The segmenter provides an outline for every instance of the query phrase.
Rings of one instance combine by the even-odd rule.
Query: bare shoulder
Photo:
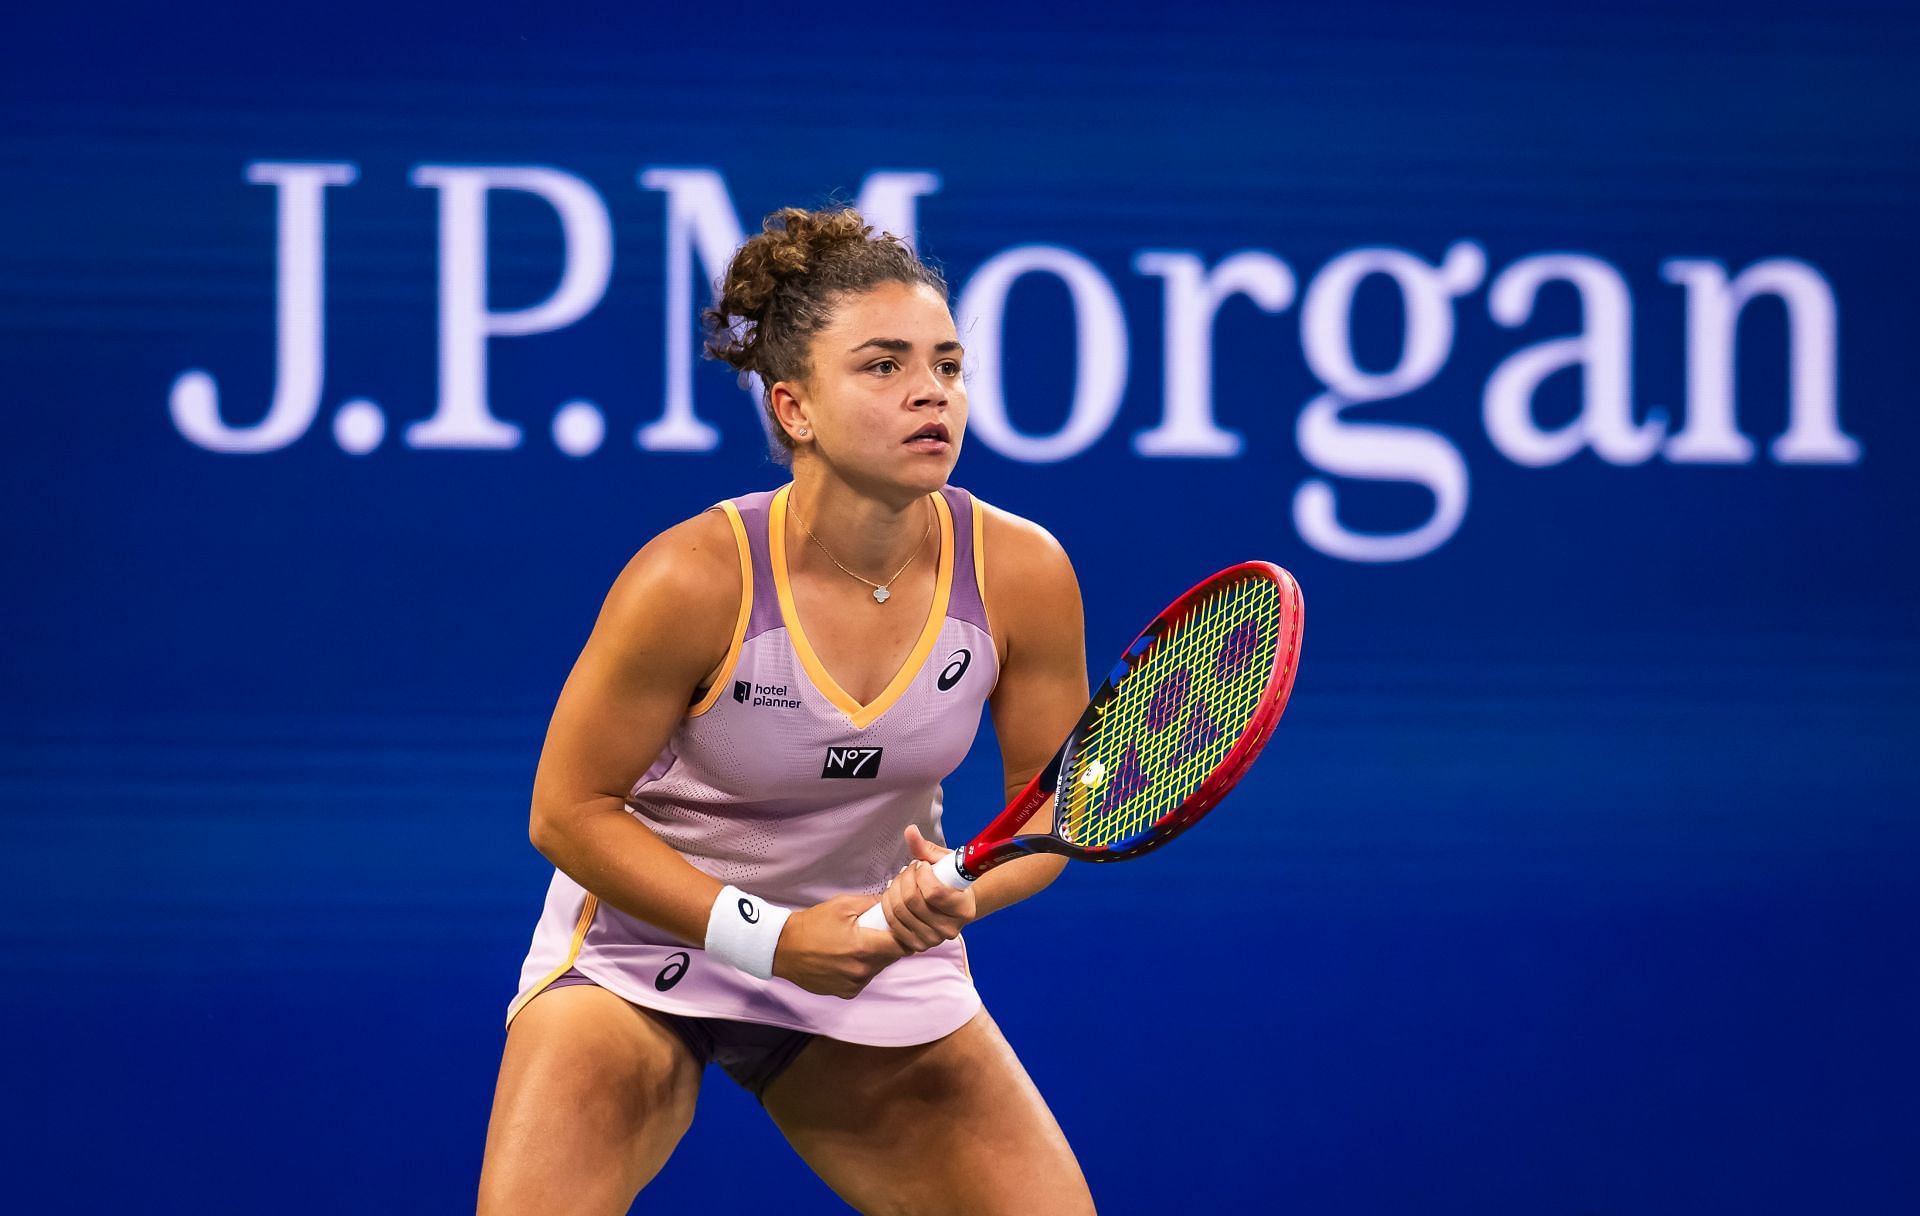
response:
[[[631,557],[614,582],[606,597],[594,632],[616,648],[651,650],[668,641],[703,670],[713,665],[728,648],[743,590],[737,544],[731,525],[723,513],[712,509],[662,531]]]
[[[988,581],[1002,591],[1000,598],[1019,599],[1034,594],[1045,595],[1069,592],[1078,601],[1077,583],[1070,560],[1060,542],[1045,528],[1030,520],[983,502],[985,545]]]
[[[989,614],[1003,649],[1002,660],[1024,653],[1030,655],[1036,646],[1078,656],[1083,628],[1083,608],[1077,578],[1063,546],[1045,527],[1017,515],[984,503],[985,588]]]

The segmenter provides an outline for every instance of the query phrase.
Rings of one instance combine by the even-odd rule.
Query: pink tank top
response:
[[[863,706],[840,688],[815,655],[797,618],[786,574],[785,517],[788,487],[721,503],[739,546],[743,592],[726,674],[691,708],[661,754],[628,794],[628,809],[699,870],[764,898],[797,909],[846,892],[878,894],[909,859],[901,832],[910,822],[941,843],[941,782],[966,756],[999,670],[983,596],[980,504],[951,485],[933,496],[941,545],[929,619],[901,670],[875,700]],[[556,868],[507,1019],[570,968],[635,1003],[675,1013],[776,1025],[863,1044],[904,1046],[938,1039],[966,1022],[980,1005],[959,939],[890,964],[852,1001],[807,992],[784,979],[760,980],[707,958],[703,950],[601,902]]]

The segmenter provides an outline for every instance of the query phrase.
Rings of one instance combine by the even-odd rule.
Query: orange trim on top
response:
[[[796,655],[814,686],[860,730],[879,718],[905,693],[931,653],[946,620],[950,599],[953,569],[953,520],[943,494],[931,494],[939,524],[940,540],[935,589],[928,618],[912,651],[886,688],[871,702],[864,706],[847,693],[829,673],[806,637],[794,603],[787,565],[785,525],[790,483],[774,494],[769,511],[770,562],[780,610]]]
[[[706,693],[687,713],[688,718],[701,716],[715,704],[728,684],[728,680],[739,659],[750,618],[753,599],[753,575],[749,541],[741,515],[734,502],[726,501],[718,504],[731,526],[737,546],[742,584],[742,594],[732,641],[716,677]]]
[[[975,584],[987,622],[988,635],[993,636],[992,614],[987,602],[986,564],[984,550],[986,523],[985,506],[978,496],[971,496],[972,544]]]
[[[507,1014],[506,1025],[510,1027],[512,1020],[525,1005],[573,966],[577,959],[585,937],[597,911],[598,900],[596,895],[587,894],[583,902],[582,910],[565,960],[522,997],[515,1001]]]
[[[994,644],[996,661],[994,682],[988,691],[989,698],[997,687],[998,677],[1004,666],[1004,653],[993,626],[993,615],[988,601],[984,542],[987,520],[985,504],[976,496],[971,496],[973,527],[972,542],[976,591],[980,599],[990,641]]]

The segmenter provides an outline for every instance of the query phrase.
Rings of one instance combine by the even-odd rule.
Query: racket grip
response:
[[[973,882],[960,873],[958,867],[959,850],[947,854],[933,865],[933,874],[946,886],[955,890],[966,890]],[[858,918],[857,924],[863,928],[886,931],[887,925],[883,908],[877,902]]]

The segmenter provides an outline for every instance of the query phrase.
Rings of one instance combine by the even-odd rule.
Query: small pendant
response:
[[[871,592],[876,603],[884,604],[890,597],[890,591],[884,586],[878,586]]]

